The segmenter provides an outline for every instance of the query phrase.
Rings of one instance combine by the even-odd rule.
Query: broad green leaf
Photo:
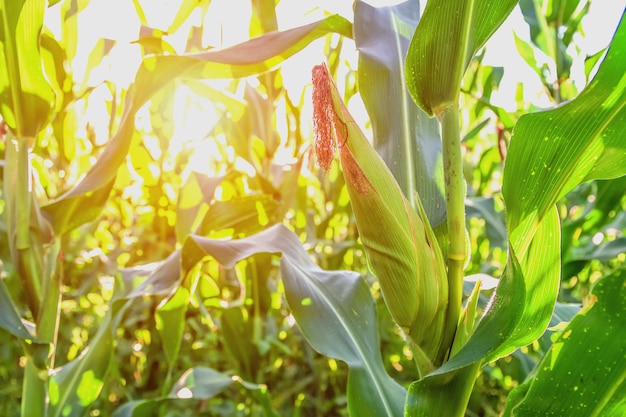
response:
[[[626,128],[626,23],[623,16],[605,59],[602,63],[597,74],[584,91],[574,100],[555,109],[522,116],[514,129],[504,171],[503,192],[507,208],[510,238],[518,253],[523,253],[534,234],[534,230],[544,215],[557,201],[581,182],[597,179],[617,178],[626,174],[626,145],[622,133]]]
[[[201,235],[206,236],[215,231],[227,229],[232,229],[234,235],[249,234],[253,233],[268,225],[276,222],[275,215],[279,205],[272,197],[264,194],[251,195],[226,201],[218,201],[211,204],[200,225],[197,233]]]
[[[463,74],[471,59],[506,18],[517,3],[517,0],[504,0],[496,2],[488,0],[429,0],[413,37],[406,60],[407,83],[409,91],[417,104],[430,115],[439,114],[444,108],[457,103]]]
[[[282,252],[281,269],[287,299],[293,314],[312,346],[321,353],[338,358],[349,365],[348,404],[352,416],[369,416],[373,415],[398,416],[402,414],[405,393],[403,388],[386,374],[380,354],[374,304],[366,284],[358,275],[348,272],[334,272],[324,271],[314,264],[296,236],[282,225],[275,225],[255,235],[241,239],[228,241],[218,241],[190,235],[183,248],[183,256],[191,258],[185,264],[209,254],[226,267],[232,266],[238,261],[259,252]]]
[[[34,138],[48,121],[55,98],[44,73],[42,59],[39,49],[39,37],[41,33],[46,2],[45,0],[0,0],[0,113],[19,141],[23,138]]]
[[[187,181],[180,190],[178,197],[176,208],[176,222],[175,227],[177,242],[182,244],[187,235],[197,230],[214,195],[215,190],[225,177],[219,176],[212,178],[207,177],[194,171],[190,175]]]
[[[254,334],[253,321],[244,309],[239,307],[233,307],[222,310],[221,331],[226,346],[239,365],[238,370],[241,374],[243,378],[251,380],[257,377],[259,360],[259,351],[251,336]]]
[[[461,307],[461,294],[459,290],[458,300],[450,300],[447,277],[442,253],[418,198],[416,199],[419,212],[414,210],[403,194],[388,168],[356,124],[345,106],[324,64],[313,68],[313,96],[316,151],[319,165],[324,169],[329,169],[336,148],[338,148],[343,172],[355,215],[360,237],[365,247],[370,266],[377,277],[387,306],[394,320],[411,340],[413,349],[419,349],[418,360],[421,373],[443,361],[445,353],[449,350],[460,312],[447,307],[453,305]]]
[[[228,48],[178,56],[149,56],[144,59],[135,77],[135,81],[126,94],[123,116],[118,130],[110,140],[94,165],[77,185],[44,208],[51,218],[56,234],[62,234],[80,225],[93,220],[100,214],[103,204],[115,179],[118,168],[124,161],[128,152],[134,130],[135,113],[157,92],[170,82],[178,78],[194,78],[199,79],[244,77],[268,71],[304,48],[313,41],[330,33],[337,33],[351,37],[352,26],[348,21],[336,14],[314,23],[281,32],[273,32]]]
[[[354,273],[324,271],[314,264],[296,236],[282,225],[275,225],[259,233],[241,239],[222,241],[209,239],[191,234],[183,246],[182,252],[176,251],[163,262],[147,266],[126,269],[124,276],[127,282],[136,277],[145,277],[144,281],[122,298],[128,299],[149,294],[167,294],[179,281],[181,267],[184,274],[207,255],[214,257],[220,264],[230,268],[238,261],[258,253],[282,253],[281,269],[287,297],[297,322],[302,322],[301,327],[315,349],[344,361],[350,366],[348,393],[348,405],[359,415],[401,415],[406,391],[386,374],[378,346],[379,342],[375,316],[375,308],[367,285]],[[318,308],[311,317],[307,316],[311,306]],[[371,393],[367,398],[362,398],[362,392]]]
[[[443,195],[443,179],[440,135],[437,121],[428,117],[412,100],[407,90],[404,61],[410,40],[419,19],[419,1],[409,0],[394,6],[374,7],[362,0],[355,3],[354,37],[359,56],[358,72],[360,93],[369,115],[373,130],[373,145],[391,171],[405,196],[412,202],[414,191],[418,192],[429,220],[433,228],[445,221],[445,199]]]
[[[48,417],[75,417],[84,416],[93,403],[99,396],[104,384],[109,368],[113,351],[113,334],[111,328],[112,317],[110,312],[99,326],[98,331],[85,350],[74,360],[54,370],[50,376],[49,385],[49,404]]]
[[[162,300],[157,307],[155,314],[156,327],[161,337],[165,355],[169,363],[169,367],[173,367],[178,357],[185,327],[185,317],[190,298],[189,290],[183,286],[179,286],[174,291],[172,295]]]
[[[457,355],[434,373],[438,374],[463,367],[473,361],[497,359],[534,340],[542,334],[550,319],[556,299],[560,277],[560,231],[558,215],[554,206],[557,200],[582,181],[600,178],[613,178],[626,174],[626,154],[620,132],[626,122],[625,105],[626,74],[624,70],[626,49],[626,24],[621,23],[606,58],[593,81],[577,99],[553,110],[523,116],[515,128],[505,167],[503,190],[508,216],[509,248],[509,262],[488,310],[468,342]]]
[[[532,342],[542,334],[549,322],[557,295],[560,276],[560,231],[558,214],[555,208],[543,219],[537,231],[535,239],[528,250],[524,259],[520,261],[513,247],[509,246],[509,259],[503,275],[484,315],[466,344],[459,352],[433,374],[441,374],[464,367],[473,362],[478,361],[488,362],[509,354],[518,348]]]
[[[464,416],[471,391],[479,369],[479,363],[475,362],[464,367],[453,371],[445,375],[428,376],[412,383],[409,388],[405,408],[405,417],[430,417],[434,415],[449,416]]]
[[[623,416],[626,412],[626,369],[623,365],[626,354],[626,338],[620,336],[626,326],[626,270],[621,270],[611,275],[603,278],[594,286],[593,293],[597,299],[593,305],[576,316],[562,332],[548,353],[537,367],[536,374],[511,394],[504,416],[535,416],[539,415],[572,416],[601,416],[614,417]]]

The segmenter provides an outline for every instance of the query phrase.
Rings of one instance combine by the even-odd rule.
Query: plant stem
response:
[[[442,126],[443,160],[447,210],[447,223],[449,243],[447,253],[449,299],[444,332],[444,347],[447,348],[451,346],[457,327],[461,309],[464,265],[466,257],[465,214],[465,187],[463,175],[460,139],[460,126],[458,106],[454,104],[446,107],[438,116]]]

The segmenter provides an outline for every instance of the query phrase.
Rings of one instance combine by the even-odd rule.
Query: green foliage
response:
[[[353,19],[318,10],[317,17],[284,26],[289,1],[253,0],[248,14],[236,10],[237,25],[217,21],[228,16],[215,1],[183,1],[158,23],[151,3],[137,0],[124,12],[136,25],[133,42],[103,36],[90,42],[83,32],[103,1],[0,1],[0,146],[2,183],[0,213],[0,415],[47,416],[136,416],[481,415],[623,415],[623,338],[615,337],[623,327],[626,209],[623,140],[626,27],[622,19],[610,46],[587,58],[583,53],[583,23],[592,2],[577,0],[523,0],[519,4],[531,37],[516,36],[515,47],[544,87],[542,102],[560,106],[541,110],[527,99],[530,87],[518,81],[512,108],[501,108],[508,68],[489,67],[484,45],[517,2],[430,0],[421,19],[415,0],[384,8],[356,0]],[[319,62],[298,63],[317,47],[322,48],[330,69],[313,89],[328,93],[323,111],[311,122],[309,69]],[[327,170],[317,168],[311,127],[331,135],[316,158]],[[362,98],[370,122],[350,114]],[[234,26],[245,28],[235,44],[227,40]],[[332,163],[332,145],[338,149],[341,164]]]
[[[626,412],[624,377],[624,371],[619,365],[626,349],[624,339],[614,337],[619,328],[624,325],[623,315],[626,290],[626,277],[623,269],[605,277],[594,287],[594,294],[598,299],[589,309],[578,314],[555,340],[550,351],[538,365],[536,375],[514,391],[504,415],[516,415],[557,414],[619,416]],[[553,388],[558,381],[558,389]]]

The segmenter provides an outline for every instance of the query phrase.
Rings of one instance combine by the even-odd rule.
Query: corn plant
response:
[[[623,415],[625,408],[623,360],[626,344],[618,335],[626,315],[623,259],[593,286],[583,286],[586,308],[556,303],[563,269],[574,270],[590,260],[617,258],[622,240],[599,252],[570,243],[583,227],[587,235],[616,221],[609,208],[621,206],[626,151],[620,135],[624,128],[626,29],[623,16],[604,59],[599,53],[589,63],[600,62],[596,75],[576,98],[555,108],[514,117],[490,104],[486,82],[481,106],[491,109],[511,136],[502,180],[507,230],[499,232],[507,262],[488,303],[485,287],[466,278],[474,248],[465,217],[493,214],[475,201],[467,200],[462,144],[486,124],[482,122],[463,138],[459,110],[467,69],[481,60],[480,50],[518,2],[430,0],[421,18],[417,0],[380,8],[356,0],[353,23],[337,15],[279,32],[274,1],[254,0],[249,41],[221,49],[205,49],[199,27],[191,27],[185,53],[178,54],[163,32],[150,28],[140,1],[132,2],[143,27],[137,44],[142,50],[142,61],[128,89],[107,81],[97,88],[73,77],[69,63],[76,52],[77,17],[88,1],[0,0],[0,109],[4,155],[2,200],[8,257],[2,261],[11,278],[0,280],[0,326],[18,340],[24,357],[21,416],[82,416],[92,411],[120,417],[203,413],[233,415],[323,414],[324,388],[345,392],[345,406],[336,398],[328,409],[353,416],[464,416],[481,367],[531,344],[539,344],[541,355],[534,371],[508,396],[503,415]],[[356,79],[372,123],[373,141],[368,141],[344,104],[357,90],[349,84],[343,97],[333,79],[339,67],[341,43],[327,42],[328,63],[312,68],[314,147],[321,174],[317,178],[300,124],[303,104],[292,102],[281,84],[280,65],[315,40],[332,34],[353,40],[360,53]],[[106,252],[115,262],[102,261],[114,288],[79,355],[61,350],[69,344],[61,330],[71,316],[63,306],[95,272],[77,267],[88,235],[105,234],[129,224],[138,230],[137,244]],[[229,138],[214,148],[225,160],[212,176],[185,171],[191,148],[173,161],[164,156],[173,128],[169,117],[173,92],[182,86],[226,109],[206,136]],[[528,48],[557,52],[571,44],[571,30],[560,36],[559,21],[575,27],[587,9],[576,1],[544,0],[545,17],[524,0],[521,6],[532,29],[555,37],[556,43],[537,36],[532,47],[516,41],[526,61],[535,66]],[[101,86],[111,95],[106,142],[78,140],[74,106]],[[403,382],[392,378],[381,350],[381,316],[387,311],[416,369]],[[319,358],[332,358],[347,364],[346,376],[328,384],[309,371],[312,361],[300,354],[300,332]],[[594,214],[581,221],[564,218],[563,237],[557,203],[573,189]],[[557,84],[546,84],[555,104],[576,96],[567,82],[567,62],[559,60]],[[209,2],[184,1],[166,31],[174,34],[195,11],[207,13]],[[42,26],[47,7],[59,3],[64,29],[59,40]],[[280,382],[290,369],[283,362],[304,364],[300,377],[286,389]],[[274,127],[277,103],[288,109],[286,139]],[[141,182],[146,202],[128,201],[123,188]],[[593,180],[602,197],[593,206],[579,185]],[[281,145],[293,151],[288,167],[274,161]],[[374,277],[338,269],[367,263]],[[204,81],[227,78],[232,85],[220,91]],[[101,39],[91,58],[104,57],[110,45]],[[68,175],[48,175],[43,158]],[[132,354],[136,346],[152,347],[147,358]],[[148,114],[150,129],[137,127],[139,114]],[[244,159],[254,174],[239,171],[235,159]],[[122,364],[128,356],[138,361],[131,373]],[[97,147],[97,161],[80,147]],[[148,141],[157,142],[161,153],[149,151]],[[479,71],[465,91],[473,92]],[[378,287],[385,305],[376,304]],[[316,399],[306,398],[314,386]],[[246,91],[242,100],[233,91]],[[246,82],[253,75],[256,88]]]
[[[465,195],[460,144],[459,99],[462,74],[473,56],[506,17],[516,3],[430,1],[412,39],[406,60],[406,83],[416,104],[441,123],[443,172],[446,203],[446,223],[437,236],[426,215],[418,191],[412,197],[413,205],[400,191],[388,169],[357,128],[338,95],[324,65],[313,69],[317,152],[321,168],[328,168],[334,148],[338,151],[370,266],[380,282],[390,312],[412,347],[421,378],[409,387],[404,415],[463,415],[479,365],[513,352],[541,336],[551,318],[560,279],[560,225],[555,203],[582,181],[617,178],[624,175],[624,157],[617,133],[611,126],[623,122],[623,89],[610,87],[623,78],[622,43],[623,19],[596,77],[578,98],[559,108],[522,117],[514,128],[504,172],[503,191],[507,214],[508,244],[507,265],[484,315],[474,328],[477,297],[476,290],[461,310],[463,271],[467,256],[465,229]],[[624,409],[623,397],[608,394],[604,401],[591,394],[598,386],[582,386],[593,373],[602,371],[596,366],[587,374],[572,356],[560,355],[561,349],[584,349],[583,338],[596,347],[594,340],[577,333],[576,343],[568,340],[573,331],[580,332],[586,316],[607,314],[601,302],[571,322],[539,367],[539,372],[512,396],[505,413],[513,415],[564,414],[594,415],[600,412],[618,416]],[[565,378],[557,373],[572,365],[581,375],[565,390],[576,393],[567,399],[556,387],[532,390],[538,382]],[[606,285],[623,286],[623,271],[619,271],[604,280],[598,291]],[[610,344],[616,362],[620,360],[623,343]],[[620,371],[608,375],[619,387]],[[554,364],[556,355],[563,364]]]

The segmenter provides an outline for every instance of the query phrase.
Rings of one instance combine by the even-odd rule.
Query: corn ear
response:
[[[313,68],[313,91],[315,142],[319,166],[326,170],[330,167],[336,148],[339,153],[341,163],[361,239],[366,251],[370,267],[379,280],[384,299],[393,318],[409,339],[412,346],[421,350],[415,355],[422,371],[442,363],[449,346],[442,346],[443,332],[447,309],[448,289],[445,263],[440,248],[423,210],[416,212],[403,194],[390,171],[354,121],[341,99],[325,64]]]

